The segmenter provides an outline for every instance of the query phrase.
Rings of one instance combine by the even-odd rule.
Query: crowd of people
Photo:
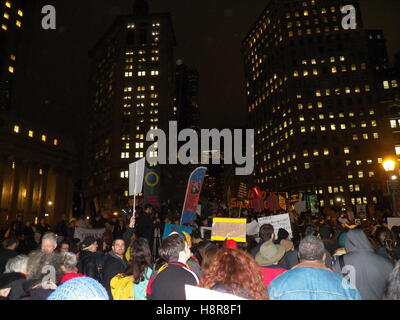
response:
[[[0,299],[5,300],[186,300],[186,285],[197,286],[251,300],[400,300],[400,227],[394,227],[390,230],[383,219],[357,219],[343,211],[337,215],[290,212],[292,238],[286,229],[276,229],[270,224],[261,225],[258,236],[247,236],[246,243],[238,243],[232,240],[218,242],[209,240],[207,235],[202,236],[200,230],[201,226],[210,227],[214,216],[224,216],[228,213],[221,212],[208,216],[199,216],[191,225],[193,232],[189,234],[176,229],[162,238],[165,224],[179,224],[179,215],[169,212],[163,215],[150,205],[145,205],[143,209],[137,208],[137,214],[106,218],[99,215],[93,218],[89,227],[86,220],[67,220],[65,216],[56,226],[49,226],[43,218],[36,226],[20,217],[1,233],[0,266]],[[75,229],[79,226],[105,230],[101,237],[87,236],[83,239],[75,238]],[[244,209],[240,214],[250,222],[259,218],[260,214]]]

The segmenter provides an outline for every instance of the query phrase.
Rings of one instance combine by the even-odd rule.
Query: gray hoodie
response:
[[[375,253],[367,237],[363,231],[358,229],[348,231],[345,245],[346,253],[344,256],[344,264],[348,266],[353,266],[355,273],[355,285],[364,300],[379,300],[382,298],[387,280],[394,267],[391,261]],[[333,270],[339,274],[341,274],[339,259],[337,258],[335,264],[334,262]],[[347,278],[351,278],[350,274]]]

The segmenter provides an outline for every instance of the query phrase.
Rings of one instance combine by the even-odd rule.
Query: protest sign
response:
[[[185,232],[189,234],[192,234],[192,228],[190,227],[183,226],[179,225],[165,224],[163,236],[162,240],[163,239],[167,238],[172,232]]]
[[[391,230],[393,226],[400,226],[400,217],[389,217],[387,218],[388,226],[389,230]]]
[[[246,227],[247,219],[222,218],[213,218],[212,230],[211,241],[218,241],[233,240],[237,242],[246,242]]]
[[[200,195],[207,168],[205,167],[199,167],[192,172],[189,178],[188,184],[187,186],[185,198],[180,224],[183,225],[187,224],[191,222],[196,218]]]
[[[259,232],[259,225],[257,221],[255,220],[250,223],[248,223],[246,227],[247,231],[246,230],[247,235],[257,235]]]
[[[264,217],[258,218],[258,222],[260,227],[264,224],[271,224],[274,228],[275,237],[277,240],[277,235],[278,231],[280,228],[284,229],[289,233],[289,237],[291,238],[293,237],[289,214],[281,214],[283,215],[279,215]]]
[[[221,300],[219,301],[228,300],[246,300],[246,299],[233,295],[203,288],[197,287],[198,286],[185,285],[185,288],[186,300],[195,300],[199,301],[212,300]]]
[[[142,158],[142,159],[135,162],[129,164],[129,195],[131,196],[139,194],[142,192],[145,163],[145,158]]]
[[[105,231],[105,228],[97,229],[84,228],[80,227],[75,227],[74,236],[74,238],[76,238],[80,240],[81,242],[88,236],[92,236],[96,239],[101,239]]]

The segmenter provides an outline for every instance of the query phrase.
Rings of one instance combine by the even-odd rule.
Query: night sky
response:
[[[39,8],[46,4],[53,4],[57,10],[57,31],[45,31],[40,29],[40,8],[33,32],[28,36],[32,47],[29,52],[29,57],[23,63],[19,75],[23,85],[24,94],[18,96],[21,113],[32,120],[39,121],[65,133],[79,134],[78,128],[85,125],[80,119],[87,103],[87,87],[89,68],[88,52],[111,24],[117,15],[125,15],[131,13],[133,0],[38,0]],[[247,114],[245,104],[245,90],[243,64],[241,54],[241,42],[269,0],[149,0],[150,12],[171,12],[178,45],[175,51],[176,59],[182,59],[186,64],[199,70],[200,74],[200,94],[201,124],[203,128],[239,127],[247,124]],[[393,53],[400,50],[400,25],[399,20],[400,0],[361,0],[365,28],[383,29],[388,42],[389,57],[392,61]]]

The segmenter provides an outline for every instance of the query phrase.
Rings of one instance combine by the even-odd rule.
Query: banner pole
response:
[[[239,219],[241,216],[242,202],[240,201],[239,215]]]

